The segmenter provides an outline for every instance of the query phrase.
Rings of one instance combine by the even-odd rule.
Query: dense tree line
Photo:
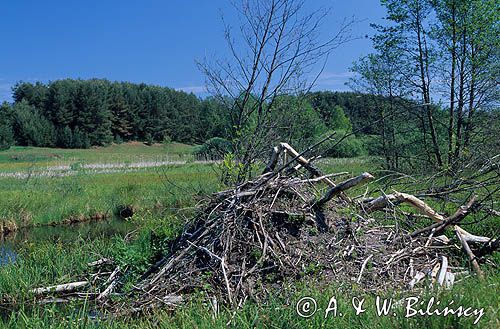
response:
[[[3,103],[0,107],[0,151],[9,148],[13,144],[14,140],[12,129],[12,119],[11,108],[8,103]]]
[[[39,82],[33,83],[17,83],[13,89],[14,104],[10,105],[5,102],[0,111],[0,144],[5,146],[14,143],[19,145],[73,148],[85,148],[96,145],[104,145],[114,142],[130,141],[161,142],[165,140],[201,144],[211,138],[230,139],[233,127],[230,112],[225,108],[226,104],[214,98],[199,99],[194,95],[168,88],[139,84],[112,82],[105,80],[80,80],[64,79],[45,84]],[[284,95],[277,98],[273,106],[272,121],[275,125],[274,134],[268,139],[269,144],[284,140],[291,142],[298,146],[305,146],[319,136],[333,130],[347,131],[360,128],[371,115],[377,103],[371,96],[354,93],[316,92],[302,98]],[[373,133],[368,126],[362,133],[368,134]],[[250,118],[247,128],[256,123]]]
[[[168,88],[139,84],[112,82],[105,80],[80,80],[64,79],[45,84],[41,83],[18,83],[13,89],[14,104],[10,113],[12,133],[17,145],[54,146],[69,148],[83,148],[95,145],[104,145],[114,142],[137,140],[152,142],[167,140],[189,143],[199,143],[212,136],[223,135],[217,105],[209,99],[202,101],[194,95]]]

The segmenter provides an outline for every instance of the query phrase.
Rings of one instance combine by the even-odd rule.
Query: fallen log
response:
[[[118,283],[118,279],[116,279],[111,282],[111,283],[102,293],[98,295],[97,300],[99,300],[101,301],[105,299],[111,294]]]
[[[320,200],[316,201],[313,200],[309,203],[314,207],[320,207],[329,201],[335,196],[341,193],[346,190],[363,183],[374,178],[371,174],[366,172],[360,175],[349,179],[333,187],[326,192]]]
[[[415,237],[418,235],[432,231],[434,231],[434,234],[438,234],[444,230],[449,225],[458,223],[468,215],[470,210],[474,205],[476,200],[476,196],[473,196],[466,205],[459,208],[455,213],[455,214],[449,217],[442,221],[436,222],[431,225],[421,229],[417,230],[410,234],[411,237]]]
[[[281,154],[282,149],[281,145],[279,145],[274,147],[269,161],[266,167],[262,173],[263,174],[265,174],[274,171],[275,168],[279,157],[280,152]]]
[[[298,162],[311,173],[314,177],[319,176],[323,175],[322,174],[319,169],[309,163],[311,162],[305,158],[298,152],[287,143],[280,143],[281,148],[293,155],[297,162]]]
[[[419,282],[425,277],[425,273],[420,271],[418,272],[417,272],[413,279],[408,283],[409,288],[412,289],[413,289],[415,285]]]
[[[477,274],[480,279],[484,279],[484,274],[480,268],[476,258],[469,246],[467,242],[460,231],[456,229],[455,231],[457,236],[460,241],[465,252],[469,258],[470,261],[474,270]]]
[[[410,236],[414,237],[419,234],[430,231],[432,235],[446,228],[449,224],[454,224],[454,230],[461,243],[464,250],[472,264],[474,270],[478,275],[479,278],[484,278],[484,274],[480,268],[476,258],[469,246],[468,242],[486,243],[492,241],[491,238],[473,235],[454,223],[463,219],[474,205],[476,197],[472,197],[470,201],[464,206],[459,208],[454,215],[446,219],[441,215],[421,200],[412,195],[396,192],[394,194],[377,198],[372,200],[367,203],[369,207],[365,210],[368,212],[382,208],[391,201],[401,201],[406,202],[424,214],[438,222],[428,227],[414,232]],[[440,285],[444,281],[446,277],[442,275]],[[454,278],[450,278],[451,282]]]
[[[454,227],[456,231],[458,231],[461,235],[461,236],[466,242],[485,243],[492,241],[492,239],[488,237],[474,235],[468,232],[462,228],[457,225],[454,226]]]
[[[441,266],[439,272],[437,280],[439,285],[442,286],[446,283],[445,282],[448,266],[448,260],[446,256],[441,256],[442,260],[441,262]]]
[[[444,220],[445,218],[425,203],[425,202],[410,194],[402,193],[396,191],[392,194],[382,196],[371,200],[366,203],[365,207],[365,211],[368,213],[385,208],[389,203],[394,202],[404,202],[408,204],[417,210],[421,213],[434,220],[440,222]]]
[[[70,292],[83,287],[87,286],[89,283],[88,281],[81,281],[79,282],[75,282],[58,285],[51,286],[47,287],[42,287],[34,289],[33,289],[29,292],[39,295],[47,293],[55,293]]]
[[[120,266],[117,266],[115,269],[108,278],[104,284],[104,285],[108,285],[105,290],[98,295],[97,300],[101,300],[105,299],[111,294],[118,283],[118,276],[121,270]]]
[[[329,175],[324,175],[322,171],[318,168],[312,165],[310,160],[306,159],[303,155],[309,150],[325,141],[333,136],[333,134],[319,142],[312,147],[300,153],[297,151],[287,143],[282,142],[278,146],[274,147],[269,161],[261,176],[273,172],[276,166],[279,159],[280,154],[284,153],[285,156],[287,152],[294,156],[291,160],[287,162],[284,156],[285,165],[276,172],[277,173],[279,172],[296,160],[299,164],[292,168],[291,172],[287,173],[290,174],[298,170],[302,167],[309,171],[312,177],[321,178],[320,180],[324,181],[333,188],[337,185],[329,178]],[[351,202],[350,198],[345,195],[341,193],[341,197],[344,201]]]
[[[113,264],[113,261],[110,259],[106,258],[102,258],[102,259],[97,260],[93,262],[88,263],[87,266],[92,267],[104,265],[108,265]]]

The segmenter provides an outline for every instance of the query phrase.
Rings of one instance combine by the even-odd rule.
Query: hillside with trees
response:
[[[19,145],[70,148],[85,148],[117,142],[136,141],[152,142],[174,141],[192,144],[201,144],[213,138],[230,139],[233,126],[232,120],[224,102],[212,97],[201,99],[191,94],[169,88],[103,80],[80,80],[64,79],[45,84],[41,83],[18,83],[13,89],[14,104],[3,103],[0,113],[0,138],[4,147],[13,143]],[[302,98],[290,95],[282,95],[273,106],[273,120],[276,124],[274,140],[288,140],[297,145],[306,145],[328,131],[333,130],[347,131],[360,130],[360,134],[376,134],[371,127],[362,128],[366,123],[366,118],[374,119],[374,109],[385,99],[362,94],[345,92],[313,92]]]

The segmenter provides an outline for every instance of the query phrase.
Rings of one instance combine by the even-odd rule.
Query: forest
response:
[[[13,89],[14,104],[4,103],[1,108],[0,117],[0,143],[5,148],[13,144],[23,146],[74,148],[86,148],[130,141],[157,142],[173,141],[194,144],[201,144],[212,138],[230,139],[232,126],[231,119],[223,103],[212,97],[201,99],[191,94],[169,88],[139,84],[112,82],[105,80],[80,80],[64,79],[45,84],[40,82],[32,83],[19,82]],[[362,128],[365,118],[374,119],[374,111],[383,98],[352,92],[325,92],[309,93],[304,101],[295,96],[282,96],[282,100],[275,107],[277,124],[280,128],[280,138],[288,138],[295,143],[309,142],[328,130],[357,130],[366,135],[377,134],[371,127]],[[291,129],[292,120],[294,125],[300,125],[300,129]],[[352,155],[359,155],[360,150],[354,150]],[[285,136],[291,132],[292,136]]]

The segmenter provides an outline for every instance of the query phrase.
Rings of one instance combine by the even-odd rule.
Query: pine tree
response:
[[[8,103],[4,102],[0,107],[0,150],[5,150],[9,148],[14,142],[11,122],[12,120],[11,108]]]

